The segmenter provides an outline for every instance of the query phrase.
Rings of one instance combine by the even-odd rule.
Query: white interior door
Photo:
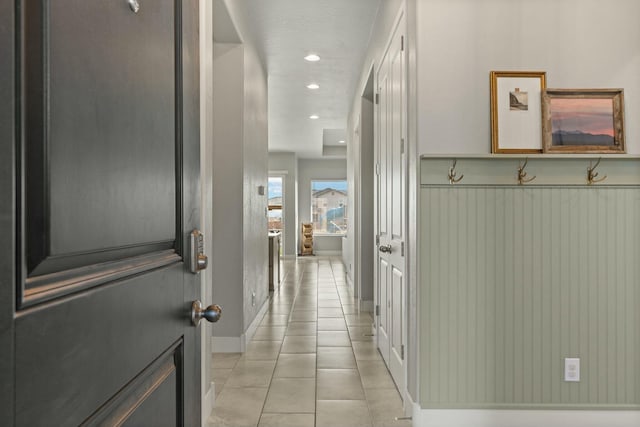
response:
[[[378,189],[377,206],[378,218],[377,287],[378,305],[377,327],[378,347],[400,391],[405,388],[405,365],[404,360],[406,333],[405,328],[406,285],[405,270],[406,210],[406,157],[404,151],[406,128],[406,74],[404,48],[403,20],[399,20],[378,72],[378,91],[379,96],[378,113]]]
[[[378,133],[376,155],[377,153],[377,188],[376,192],[377,230],[377,245],[379,249],[376,253],[376,294],[377,298],[376,305],[376,319],[378,347],[387,365],[389,364],[390,343],[388,293],[389,267],[389,254],[380,250],[389,241],[389,189],[389,170],[388,153],[390,137],[389,132],[390,128],[389,123],[390,110],[389,105],[389,68],[386,60],[380,68],[378,75],[378,102],[377,125]]]

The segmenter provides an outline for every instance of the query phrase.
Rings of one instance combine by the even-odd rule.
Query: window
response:
[[[347,184],[346,180],[311,180],[311,216],[313,224],[314,233],[321,234],[332,234],[341,235],[346,233],[347,225]]]
[[[268,179],[268,208],[269,212],[268,217],[268,226],[269,230],[283,231],[283,177],[278,177],[270,176]]]

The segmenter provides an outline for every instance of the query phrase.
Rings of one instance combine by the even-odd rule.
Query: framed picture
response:
[[[555,153],[625,153],[624,116],[624,98],[622,89],[549,89],[544,91],[542,95],[544,152]]]
[[[491,71],[490,76],[491,100],[491,125],[492,153],[540,153],[544,150],[542,144],[541,109],[541,98],[542,92],[546,87],[546,73],[539,71]]]

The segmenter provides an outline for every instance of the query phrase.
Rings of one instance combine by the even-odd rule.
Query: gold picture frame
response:
[[[539,153],[543,152],[542,133],[542,117],[541,96],[546,87],[546,71],[491,71],[490,75],[491,107],[491,147],[492,153],[510,154],[515,153]]]
[[[624,89],[546,89],[542,94],[543,134],[543,148],[545,153],[589,153],[616,154],[625,153],[624,106]]]

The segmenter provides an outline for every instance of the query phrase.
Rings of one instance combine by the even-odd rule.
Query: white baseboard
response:
[[[410,394],[406,390],[404,393],[404,398],[403,402],[405,415],[412,417],[412,426],[420,426],[421,416],[421,409],[418,403],[414,402]]]
[[[214,353],[239,353],[243,351],[242,346],[241,337],[225,337],[213,336],[211,343],[212,347],[211,351]]]
[[[314,255],[319,256],[340,256],[342,253],[342,251],[340,250],[314,250]]]
[[[243,346],[242,351],[243,353],[245,351],[248,344],[253,338],[257,329],[261,322],[269,307],[269,299],[267,298],[264,302],[262,306],[255,317],[252,322],[247,329],[242,335],[242,342]]]
[[[359,303],[359,310],[362,312],[366,312],[373,313],[374,309],[374,301],[372,300],[360,300]]]
[[[204,426],[208,425],[207,421],[211,414],[213,410],[215,403],[215,383],[211,381],[210,387],[206,394],[203,396],[202,403],[202,425]]]
[[[640,411],[624,410],[477,410],[455,409],[451,410],[425,409],[420,409],[419,405],[413,403],[413,427],[420,427],[559,427],[635,427],[640,426]]]
[[[347,274],[345,275],[347,283],[352,292],[355,292],[355,288],[354,283],[351,277],[351,272],[347,272]],[[343,262],[344,264],[344,261]]]
[[[211,351],[215,353],[245,353],[247,345],[253,337],[269,306],[268,304],[269,300],[267,299],[256,316],[251,324],[243,334],[239,337],[225,337],[213,336],[212,341],[212,347]]]

